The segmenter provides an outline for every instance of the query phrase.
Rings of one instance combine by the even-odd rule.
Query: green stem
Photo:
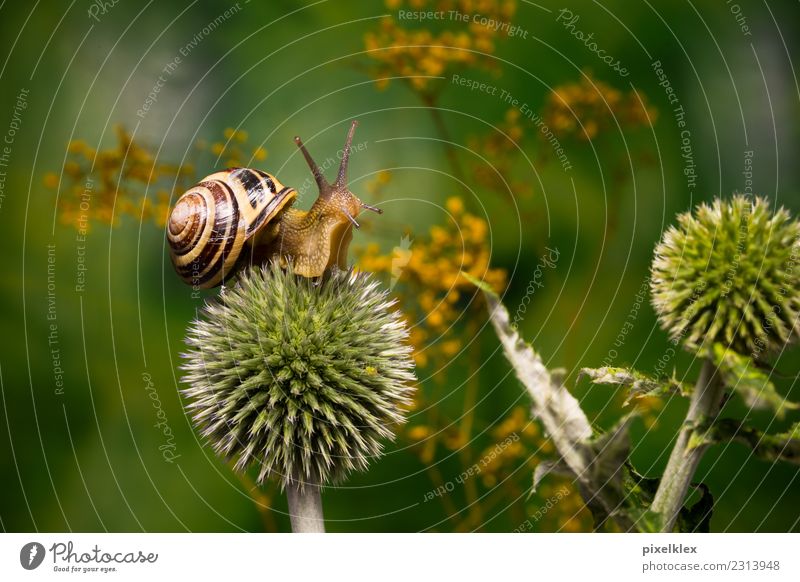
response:
[[[710,419],[714,418],[719,411],[724,393],[724,388],[717,370],[711,361],[705,360],[693,393],[688,413],[670,456],[668,463],[655,496],[651,509],[663,516],[662,531],[671,532],[684,503],[690,484],[702,457],[709,445],[704,443],[702,426]]]
[[[432,118],[434,125],[445,148],[445,151],[452,174],[462,185],[466,184],[464,174],[459,163],[458,156],[448,129],[438,107],[434,96],[425,94],[420,97],[426,106]]]
[[[325,533],[323,510],[319,485],[310,479],[304,482],[296,477],[286,488],[291,525],[293,533]]]

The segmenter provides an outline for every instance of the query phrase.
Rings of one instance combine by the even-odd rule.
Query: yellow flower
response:
[[[81,154],[90,150],[87,144],[84,140],[75,140],[69,143],[68,152],[74,154]]]
[[[48,188],[54,189],[58,187],[59,179],[58,175],[53,172],[47,172],[44,177],[44,185]]]
[[[648,105],[644,95],[633,91],[625,93],[600,80],[594,79],[587,74],[578,82],[555,87],[548,98],[542,113],[543,120],[560,139],[572,137],[581,140],[591,140],[605,131],[619,131],[617,124],[625,130],[648,125],[653,122],[657,116],[657,111]]]
[[[422,425],[418,425],[410,428],[407,433],[410,439],[415,441],[419,441],[423,440],[427,438],[431,435],[431,431],[430,427]]]
[[[376,87],[382,89],[386,87],[389,78],[400,77],[417,93],[427,99],[436,93],[435,85],[426,77],[448,76],[452,72],[466,65],[488,69],[497,68],[491,57],[496,49],[493,39],[507,35],[499,31],[499,27],[487,26],[472,22],[467,25],[470,32],[464,32],[464,23],[456,19],[439,21],[435,31],[425,28],[410,28],[419,23],[403,20],[397,22],[392,14],[380,20],[376,30],[364,35],[364,45],[367,50],[367,56],[373,64],[370,68],[370,73],[376,81]],[[500,23],[509,23],[516,7],[516,2],[511,0],[501,3],[493,1],[476,3],[466,0],[438,0],[431,2],[424,0],[409,0],[409,6],[418,10],[457,11],[468,17],[478,14],[490,20]],[[385,3],[390,10],[396,9],[403,4],[397,0],[389,0]],[[486,54],[474,54],[473,49]]]
[[[446,200],[446,207],[448,211],[455,215],[460,215],[464,211],[464,207],[463,202],[459,197],[454,196],[450,197]]]
[[[475,296],[474,286],[460,274],[466,269],[473,275],[485,281],[499,291],[505,287],[506,273],[501,269],[493,269],[489,267],[488,226],[485,220],[466,211],[463,200],[458,197],[449,197],[444,203],[453,218],[446,219],[445,224],[431,226],[427,236],[414,237],[413,246],[402,255],[404,262],[395,291],[406,297],[401,303],[409,305],[407,317],[412,325],[411,342],[414,347],[418,366],[428,365],[433,357],[437,362],[449,359],[461,349],[461,343],[457,336],[439,337],[443,334],[456,334],[460,332],[454,324],[462,317],[464,309],[484,309],[478,302],[469,300]],[[382,254],[379,245],[373,243],[357,252],[359,268],[385,273],[396,278],[399,253]],[[442,340],[429,342],[430,338]]]
[[[461,347],[461,341],[457,339],[454,339],[443,342],[441,348],[442,354],[447,357],[451,357],[457,354]]]
[[[64,173],[73,178],[77,178],[81,173],[81,168],[79,164],[73,161],[69,161],[65,163],[64,169]]]
[[[116,126],[114,130],[117,140],[115,146],[96,152],[82,140],[76,140],[67,145],[67,159],[60,173],[49,172],[43,177],[44,186],[54,189],[59,188],[59,211],[62,222],[85,228],[87,220],[96,220],[112,225],[119,224],[121,216],[132,215],[135,219],[153,221],[160,229],[165,226],[169,211],[169,193],[173,188],[178,196],[196,181],[195,166],[191,161],[181,164],[157,162],[157,149],[137,140],[123,126]],[[246,152],[253,152],[252,159],[261,160],[267,155],[263,148],[246,148],[247,131],[228,129],[224,132],[230,143],[214,142],[210,150],[216,157],[225,157],[230,165],[241,165],[241,160],[251,158]],[[209,144],[204,140],[197,140],[196,151],[205,151]],[[89,188],[91,196],[91,205],[80,205]],[[146,192],[158,191],[155,201],[147,200]]]

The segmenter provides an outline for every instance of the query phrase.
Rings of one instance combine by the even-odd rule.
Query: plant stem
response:
[[[325,533],[324,518],[319,485],[313,480],[302,481],[302,479],[296,478],[286,488],[291,525],[293,533]]]
[[[471,320],[467,327],[467,337],[475,338],[470,347],[468,359],[469,365],[468,371],[469,377],[466,388],[464,402],[464,415],[459,427],[459,438],[460,456],[463,468],[469,468],[473,464],[467,447],[470,442],[475,413],[476,400],[479,389],[479,362],[482,361],[480,350],[480,342],[476,337],[479,331],[476,320]],[[465,483],[465,491],[469,510],[468,521],[477,528],[483,521],[482,507],[478,499],[478,493],[475,480],[469,478]]]
[[[445,152],[453,175],[460,183],[464,187],[465,181],[464,174],[459,163],[457,152],[455,148],[452,144],[452,139],[437,104],[434,96],[425,94],[420,96],[423,102],[426,106],[432,118],[434,125],[445,148]]]
[[[717,370],[711,361],[705,360],[692,396],[689,410],[670,456],[668,463],[655,496],[651,509],[663,516],[662,532],[671,532],[684,503],[692,479],[702,457],[709,445],[702,440],[704,429],[700,428],[710,419],[713,419],[719,411],[724,393],[724,388]]]

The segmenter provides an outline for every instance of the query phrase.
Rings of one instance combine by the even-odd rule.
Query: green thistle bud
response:
[[[656,248],[651,271],[652,300],[662,326],[676,342],[681,341],[692,350],[705,350],[715,343],[721,343],[740,353],[756,357],[780,349],[788,342],[797,340],[800,330],[800,224],[783,208],[772,213],[766,199],[758,197],[752,201],[741,194],[726,202],[716,199],[711,205],[701,204],[692,212],[678,216],[679,225],[670,227]]]
[[[393,303],[368,274],[337,270],[319,285],[273,264],[245,272],[235,286],[204,307],[188,330],[183,379],[190,386],[183,391],[197,427],[219,455],[236,460],[236,470],[258,465],[258,482],[274,475],[284,486],[306,482],[322,484],[340,481],[353,469],[365,470],[369,459],[381,455],[383,438],[393,439],[392,424],[405,421],[401,406],[409,402],[415,379],[407,329]]]

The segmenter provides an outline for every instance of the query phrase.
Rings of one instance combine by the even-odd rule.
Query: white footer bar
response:
[[[356,581],[501,580],[704,580],[800,580],[800,537],[796,534],[696,534],[692,535],[536,534],[338,534],[302,535],[280,534],[38,534],[0,534],[0,580],[156,580],[191,575],[203,580],[219,578],[219,582],[287,580]]]

